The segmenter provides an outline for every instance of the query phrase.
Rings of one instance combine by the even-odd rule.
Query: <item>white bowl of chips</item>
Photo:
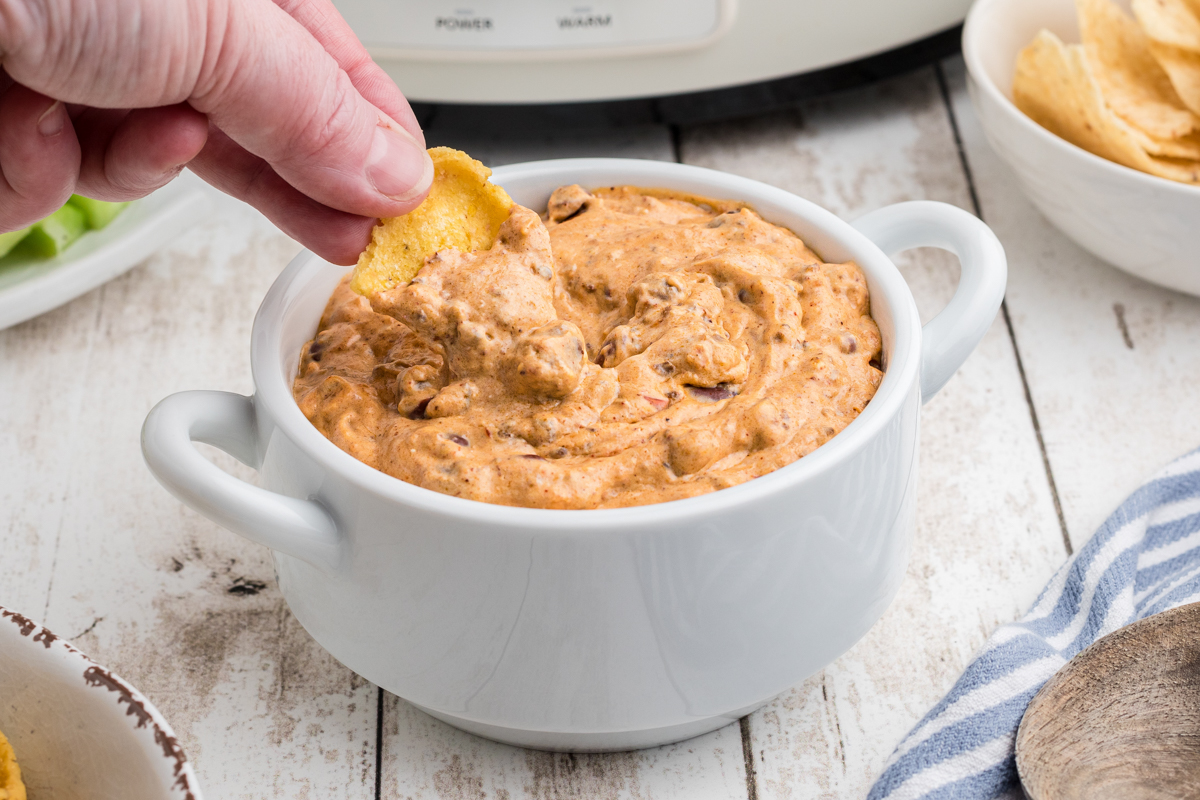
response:
[[[26,797],[10,778],[17,771],[30,800],[202,800],[193,770],[169,725],[148,699],[118,676],[80,653],[70,643],[20,614],[0,607],[0,729],[11,747],[0,746],[0,797]],[[10,757],[14,751],[18,770],[10,769]]]
[[[1137,23],[1126,6],[1115,9],[1105,0],[1083,0],[1079,5],[1090,34],[1087,49],[1071,47],[1082,39],[1074,0],[979,0],[969,14],[962,39],[971,98],[991,145],[1013,169],[1033,204],[1059,229],[1085,249],[1117,267],[1151,282],[1200,296],[1200,185],[1183,181],[1200,176],[1200,161],[1181,157],[1200,150],[1200,107],[1200,71],[1200,18],[1196,18],[1196,51],[1183,47],[1191,17],[1182,17],[1183,23],[1156,27],[1140,0]],[[1037,39],[1045,57],[1027,72],[1022,106],[1038,110],[1041,124],[1022,112],[1012,98],[1019,54]],[[1149,7],[1191,14],[1185,0],[1149,0]],[[1171,68],[1167,84],[1154,64],[1160,54]],[[1179,30],[1176,43],[1168,45],[1141,34],[1144,29],[1163,39]],[[1106,154],[1104,158],[1070,142],[1063,135]]]

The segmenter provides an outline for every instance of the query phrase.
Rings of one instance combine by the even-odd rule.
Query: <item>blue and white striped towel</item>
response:
[[[902,741],[869,794],[868,800],[917,800],[1022,798],[1014,760],[1014,740],[1024,710],[1041,686],[1072,657],[1099,638],[1141,618],[1200,599],[1200,449],[1173,462],[1132,494],[1105,522],[1086,545],[1061,568],[1023,619],[997,629],[951,690]]]

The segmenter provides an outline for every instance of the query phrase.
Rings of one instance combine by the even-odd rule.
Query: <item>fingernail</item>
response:
[[[62,101],[55,101],[39,118],[37,125],[40,134],[46,137],[55,136],[62,132],[66,122],[66,113]]]
[[[431,160],[425,149],[411,137],[404,132],[381,126],[377,126],[366,170],[367,176],[379,193],[399,202],[405,202],[424,193],[432,183],[434,168]]]

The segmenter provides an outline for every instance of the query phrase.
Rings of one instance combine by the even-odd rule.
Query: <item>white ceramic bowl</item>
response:
[[[153,705],[131,685],[76,650],[69,643],[18,613],[0,608],[0,728],[13,746],[31,800],[203,800],[193,770],[169,725]]]
[[[188,391],[166,398],[150,413],[143,428],[143,450],[151,470],[170,491],[212,519],[275,550],[276,577],[296,617],[317,640],[351,669],[448,723],[503,742],[548,749],[601,750],[645,747],[696,735],[726,724],[822,668],[858,640],[884,611],[903,578],[913,523],[919,405],[950,377],[989,327],[1004,294],[1004,251],[989,229],[965,211],[938,203],[907,203],[873,212],[853,226],[803,199],[758,182],[690,166],[644,161],[581,159],[511,165],[493,175],[520,204],[543,209],[552,190],[563,184],[656,186],[751,202],[765,218],[791,228],[828,261],[854,260],[864,269],[884,343],[886,375],[865,411],[830,442],[794,464],[744,484],[694,498],[635,508],[575,511],[504,507],[451,497],[399,481],[365,465],[330,443],[303,416],[290,394],[301,348],[313,335],[328,297],[344,272],[307,253],[297,256],[269,291],[256,318],[250,346],[256,396]],[[919,246],[941,246],[959,253],[964,275],[950,305],[922,331],[912,295],[885,253]],[[200,456],[190,441],[213,443],[260,470],[264,490],[236,480]]]
[[[1068,237],[1104,261],[1151,282],[1192,294],[1200,294],[1200,188],[1145,174],[1094,155],[1054,135],[1023,114],[1010,99],[1017,54],[1045,27],[1066,42],[1080,41],[1073,0],[978,0],[968,15],[962,38],[971,99],[988,139],[1000,157],[1010,165],[1033,204]]]

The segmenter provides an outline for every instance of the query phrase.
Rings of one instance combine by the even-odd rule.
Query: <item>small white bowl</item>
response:
[[[0,727],[14,749],[31,800],[203,800],[193,770],[169,725],[153,705],[133,687],[71,646],[68,642],[21,615],[0,607]]]
[[[201,513],[274,551],[279,586],[300,623],[337,658],[361,675],[448,723],[506,743],[556,750],[614,750],[647,747],[695,736],[729,723],[830,663],[863,635],[885,610],[904,575],[914,522],[919,406],[947,381],[989,328],[1004,294],[1006,268],[1003,249],[983,223],[960,209],[926,201],[879,208],[851,225],[809,202],[766,184],[691,166],[638,160],[582,159],[508,165],[492,176],[517,202],[540,210],[557,186],[655,186],[751,203],[763,217],[793,230],[827,260],[855,260],[865,274],[884,345],[885,375],[872,401],[842,432],[801,460],[738,486],[687,499],[630,508],[568,511],[490,505],[426,490],[377,471],[332,444],[302,415],[291,390],[301,348],[313,335],[330,294],[345,271],[304,252],[281,274],[259,308],[250,344],[255,397],[207,390],[168,396],[149,414],[143,429],[143,453],[159,482]],[[951,303],[922,329],[912,295],[887,254],[922,246],[947,248],[961,257],[962,279]],[[238,480],[205,459],[190,443],[208,441],[260,470],[264,489]]]
[[[1056,136],[1022,113],[1011,100],[1011,89],[1017,55],[1045,27],[1066,42],[1080,41],[1073,0],[979,0],[971,9],[964,28],[963,47],[971,99],[991,146],[1011,166],[1032,203],[1059,229],[1086,250],[1112,265],[1151,282],[1200,296],[1200,188],[1152,176],[1100,158]]]

